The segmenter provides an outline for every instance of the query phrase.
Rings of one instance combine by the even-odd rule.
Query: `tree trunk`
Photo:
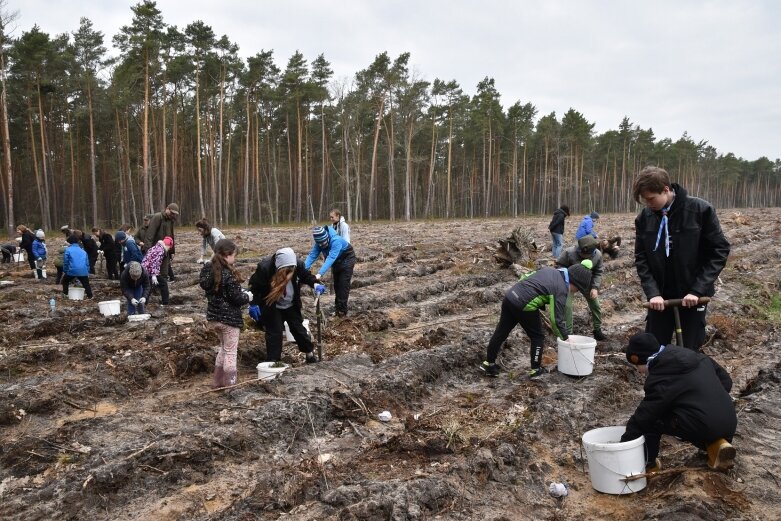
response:
[[[246,97],[246,103],[245,103],[247,127],[246,132],[245,155],[245,173],[244,182],[243,205],[243,216],[245,226],[249,226],[249,191],[250,165],[251,135],[251,122],[250,109],[249,92]]]
[[[7,182],[7,228],[9,237],[13,236],[15,229],[13,176],[8,119],[8,111],[6,82],[5,55],[0,52],[0,82],[2,89],[0,96],[0,102],[2,105],[2,116],[3,144],[4,160]]]
[[[368,218],[370,222],[373,220],[375,211],[374,198],[375,183],[377,167],[377,161],[379,137],[384,105],[384,98],[380,103],[376,118],[371,165],[369,189],[369,201]]]
[[[43,200],[44,206],[41,210],[42,226],[46,228],[51,228],[50,207],[50,201],[47,159],[48,157],[48,151],[45,128],[42,99],[41,95],[40,84],[38,84],[38,100],[39,126],[41,139],[42,171]]]
[[[203,194],[202,165],[201,164],[201,132],[200,113],[199,80],[200,71],[196,72],[195,95],[196,107],[195,105],[196,117],[196,155],[198,186],[200,209],[200,216],[206,216]]]
[[[145,214],[151,212],[152,208],[148,190],[149,174],[149,138],[148,134],[149,104],[149,86],[150,80],[149,76],[148,53],[148,49],[143,52],[145,53],[144,102],[143,132],[142,139],[143,168],[142,179],[142,200],[143,210]]]

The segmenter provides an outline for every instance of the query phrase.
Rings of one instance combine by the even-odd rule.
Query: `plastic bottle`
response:
[[[56,302],[54,298],[51,298],[49,302],[50,308],[51,311],[54,312],[56,307]]]

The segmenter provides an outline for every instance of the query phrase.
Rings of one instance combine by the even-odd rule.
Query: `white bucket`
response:
[[[39,278],[38,270],[34,270],[36,280],[37,279],[45,279],[47,278],[47,274],[46,269],[41,269],[40,271],[41,273]]]
[[[589,471],[592,487],[597,491],[610,494],[627,494],[637,492],[645,488],[647,484],[646,478],[642,478],[632,481],[623,481],[626,477],[645,473],[645,452],[644,448],[645,440],[643,436],[627,442],[620,442],[620,438],[625,431],[625,426],[614,426],[591,430],[585,433],[582,438],[583,447],[587,455]]]
[[[558,360],[558,371],[565,374],[573,376],[583,376],[591,374],[593,370],[595,351],[597,341],[590,337],[575,335],[569,335],[567,342],[557,338]]]
[[[68,292],[68,298],[71,300],[84,300],[85,290],[83,287],[69,287]]]
[[[258,378],[264,380],[273,380],[290,366],[286,364],[282,367],[271,367],[278,362],[262,362],[257,365]]]
[[[120,311],[120,300],[111,300],[109,301],[102,301],[98,303],[99,309],[102,315],[108,317],[108,316],[119,315]]]
[[[293,342],[295,341],[294,337],[291,332],[287,323],[288,322],[284,322],[284,327],[286,340],[289,342]],[[309,327],[309,321],[308,319],[304,319],[302,323],[308,334],[310,332]]]
[[[13,254],[13,262],[16,263],[22,262],[24,261],[24,257],[23,253],[20,252],[20,253]]]

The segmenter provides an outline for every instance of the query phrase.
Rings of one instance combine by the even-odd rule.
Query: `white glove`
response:
[[[201,264],[205,263],[204,262],[204,261],[203,257],[199,257],[201,258],[197,259],[196,263]]]
[[[247,290],[243,290],[243,293],[247,295],[249,301],[251,302],[253,299],[253,294],[251,291]]]
[[[154,286],[156,286],[158,285],[158,281],[157,276],[152,276],[151,281]]]
[[[321,276],[318,272],[315,276],[318,281],[322,280],[321,279]]]
[[[139,304],[144,305],[146,301],[147,300],[143,297],[138,300],[138,302]]]
[[[131,298],[131,303],[133,306],[137,306],[139,303],[139,301],[137,299],[133,298],[132,300]]]

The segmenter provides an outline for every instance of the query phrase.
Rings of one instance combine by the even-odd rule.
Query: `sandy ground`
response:
[[[626,252],[606,263],[602,300],[608,341],[598,344],[593,374],[579,379],[556,372],[534,380],[527,379],[528,341],[519,329],[512,333],[499,359],[505,370],[499,379],[486,379],[476,369],[495,325],[503,292],[517,279],[516,270],[499,267],[491,257],[497,242],[521,224],[543,249],[525,263],[530,267],[550,263],[547,218],[354,225],[353,238],[358,256],[347,318],[329,318],[322,328],[325,362],[307,366],[293,343],[285,345],[284,360],[293,366],[273,382],[257,382],[255,367],[265,356],[263,332],[250,327],[242,333],[239,352],[240,388],[209,393],[216,337],[205,322],[205,299],[197,284],[199,239],[192,229],[179,230],[171,306],[161,307],[156,294],[151,301],[152,320],[129,324],[125,315],[103,318],[96,301],[120,298],[117,284],[100,272],[93,280],[95,301],[68,301],[51,282],[32,280],[29,270],[2,264],[0,304],[0,518],[16,520],[72,519],[387,520],[451,519],[530,520],[724,520],[781,519],[780,467],[777,448],[781,440],[780,323],[781,274],[776,270],[781,232],[781,209],[720,211],[721,223],[733,247],[709,312],[707,352],[731,373],[738,417],[737,466],[726,475],[707,470],[703,455],[687,444],[664,437],[661,456],[667,473],[651,479],[643,491],[621,497],[594,492],[579,437],[592,428],[624,424],[642,396],[642,378],[627,364],[619,350],[643,324],[642,294],[632,262],[633,215],[605,215],[598,224],[601,235],[623,235]],[[287,245],[305,256],[310,244],[307,227],[224,230],[243,247],[239,271],[248,279],[259,258]],[[584,300],[576,298],[575,333],[590,334],[591,328]],[[560,500],[548,495],[549,482],[566,482],[570,495]],[[545,358],[548,365],[556,362],[555,338],[549,334]],[[305,289],[304,314],[315,323],[312,294]],[[323,297],[326,314],[332,309],[333,294]],[[577,225],[574,219],[567,224],[568,244]],[[382,410],[393,414],[390,422],[377,421]],[[58,299],[55,312],[48,310],[51,297]]]

